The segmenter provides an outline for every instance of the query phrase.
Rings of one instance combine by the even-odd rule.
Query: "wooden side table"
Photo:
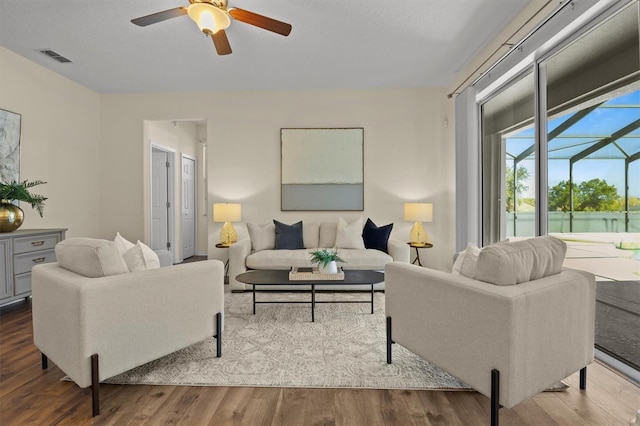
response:
[[[432,248],[434,244],[428,243],[421,244],[408,242],[409,246],[416,249],[416,257],[413,261],[412,264],[418,264],[418,266],[424,266],[421,262],[420,258],[419,249],[424,248]]]

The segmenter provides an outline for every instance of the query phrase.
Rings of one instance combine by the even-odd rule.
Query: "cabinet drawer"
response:
[[[16,275],[24,273],[31,272],[31,268],[35,265],[45,263],[56,262],[55,254],[54,250],[44,250],[39,252],[19,254],[14,256],[14,272]]]
[[[15,238],[14,243],[14,254],[24,253],[44,250],[53,249],[60,240],[60,234],[43,234],[41,235],[37,235],[19,238]]]
[[[31,273],[25,273],[15,277],[15,294],[16,296],[31,292]]]

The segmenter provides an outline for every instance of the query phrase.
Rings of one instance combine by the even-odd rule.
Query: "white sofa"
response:
[[[221,344],[224,304],[224,266],[220,261],[212,260],[131,272],[122,271],[113,242],[87,239],[69,239],[58,244],[55,251],[58,262],[35,266],[32,271],[34,343],[42,353],[42,364],[45,369],[50,359],[81,388],[92,386],[94,416],[99,414],[99,382],[213,336],[217,339],[217,355],[221,356]]]
[[[387,363],[391,363],[392,343],[397,343],[447,371],[491,399],[491,423],[498,425],[498,411],[501,406],[510,408],[547,388],[558,381],[580,370],[580,388],[586,388],[586,366],[593,361],[595,316],[595,277],[589,273],[561,268],[565,253],[558,254],[558,248],[565,244],[548,236],[531,240],[498,244],[470,254],[463,252],[456,262],[456,273],[449,273],[393,262],[386,266]]]
[[[294,250],[256,249],[256,244],[248,237],[240,240],[229,247],[229,261],[228,270],[230,290],[235,291],[242,291],[249,290],[253,287],[235,280],[237,275],[252,269],[277,270],[287,270],[293,267],[312,267],[309,252],[318,248],[326,248],[330,249],[336,247],[336,238],[338,226],[336,222],[311,223],[303,222],[303,239],[305,248]],[[388,253],[374,249],[345,249],[338,247],[339,255],[345,262],[338,265],[346,270],[384,270],[385,264],[394,261],[409,263],[410,249],[407,243],[389,237],[388,244]],[[361,286],[347,286],[334,285],[326,288],[332,290],[359,290]],[[300,289],[300,286],[288,286],[284,285],[276,287],[281,290]],[[377,290],[384,290],[384,281],[373,286]],[[321,286],[317,286],[318,291],[325,289]],[[268,288],[273,289],[273,285]]]

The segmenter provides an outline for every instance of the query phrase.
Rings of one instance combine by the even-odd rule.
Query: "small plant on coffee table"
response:
[[[339,257],[337,249],[333,250],[325,249],[321,249],[310,252],[311,258],[311,262],[320,266],[326,267],[330,262],[335,261],[343,262],[345,261]]]

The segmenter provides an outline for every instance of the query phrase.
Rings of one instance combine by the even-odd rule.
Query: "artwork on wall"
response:
[[[323,211],[364,210],[364,171],[363,154],[364,128],[282,128],[281,133],[281,210],[286,211],[298,211],[302,210]]]
[[[21,122],[21,115],[0,109],[0,182],[8,183],[19,181],[20,169],[20,144]]]

